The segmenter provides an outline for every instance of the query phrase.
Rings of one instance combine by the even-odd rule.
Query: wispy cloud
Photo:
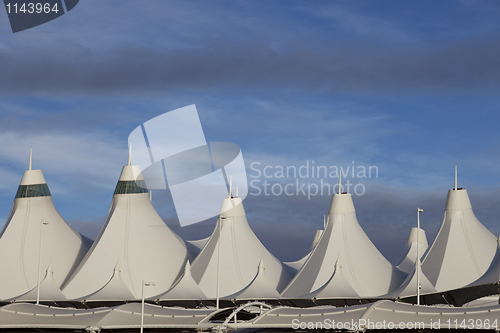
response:
[[[0,134],[0,140],[2,144],[0,148],[0,157],[4,162],[9,164],[9,169],[2,171],[12,173],[12,166],[23,170],[27,169],[29,157],[29,148],[33,146],[33,168],[42,170],[49,175],[57,175],[51,187],[56,193],[70,193],[74,191],[69,186],[80,182],[80,186],[108,187],[116,182],[117,172],[126,161],[126,145],[118,139],[102,133],[46,133],[30,135],[22,131],[5,131]]]
[[[272,87],[279,90],[288,89],[304,89],[312,91],[329,93],[352,92],[362,93],[379,92],[387,93],[419,91],[437,93],[458,92],[469,93],[478,91],[489,93],[497,92],[500,86],[500,47],[491,39],[480,41],[462,41],[432,48],[418,47],[399,49],[387,49],[384,45],[360,46],[337,42],[326,43],[320,46],[304,42],[279,53],[265,44],[254,44],[216,43],[210,47],[193,50],[155,50],[147,48],[114,49],[104,55],[93,51],[85,55],[74,55],[63,50],[57,60],[49,53],[19,55],[0,53],[0,62],[10,65],[0,67],[0,87],[3,94],[34,93],[38,94],[53,93],[91,94],[122,93],[171,90],[188,91],[210,91],[250,89],[255,92],[267,90]]]
[[[350,10],[333,5],[325,7],[310,9],[304,6],[303,10],[311,12],[318,17],[332,19],[332,27],[340,27],[348,33],[353,33],[357,35],[374,38],[381,40],[388,40],[396,42],[404,42],[406,43],[413,42],[413,38],[408,35],[408,33],[391,22],[380,18],[366,15],[362,15]]]

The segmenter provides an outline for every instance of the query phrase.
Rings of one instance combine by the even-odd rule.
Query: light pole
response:
[[[418,208],[417,211],[417,257],[415,267],[416,272],[417,276],[416,275],[417,281],[417,305],[420,305],[420,281],[419,277],[420,273],[420,267],[421,261],[420,263],[419,245],[419,241],[420,221],[419,216],[420,212],[423,212],[423,209]]]
[[[220,296],[219,298],[220,290],[220,256],[221,240],[221,236],[222,220],[226,219],[226,217],[222,216],[220,216],[219,221],[219,231],[218,247],[217,262],[217,275],[216,279],[217,283],[216,290],[216,309],[219,309],[219,302]]]
[[[144,281],[143,279],[142,284],[142,291],[141,314],[141,319],[140,332],[143,333],[144,319],[144,287],[147,286],[155,286],[155,283],[150,281]]]
[[[220,253],[222,236],[221,234],[222,224],[222,220],[226,220],[226,217],[220,215],[218,223],[219,225],[218,232],[219,230],[218,247],[217,262],[217,266],[216,287],[216,309],[219,309],[220,291]],[[228,198],[231,202],[232,204],[232,175],[230,176],[229,189],[229,193]]]
[[[38,252],[39,255],[38,260],[38,267],[37,286],[37,299],[36,303],[37,305],[39,304],[40,294],[40,276],[41,256],[41,251],[43,227],[44,225],[48,225],[49,223],[43,220],[40,229],[40,236]]]

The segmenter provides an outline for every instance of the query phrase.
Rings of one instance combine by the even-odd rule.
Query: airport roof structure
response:
[[[168,290],[174,282],[182,273],[188,255],[184,241],[167,226],[157,213],[152,204],[139,166],[131,165],[129,157],[129,165],[124,166],[114,193],[110,210],[103,228],[89,251],[78,267],[63,288],[63,292],[68,299],[86,299],[103,300],[104,296],[110,300],[122,299],[123,295],[132,295],[133,299],[141,299],[142,287],[143,281],[153,281],[155,286],[148,287],[148,295],[156,295]]]
[[[252,231],[248,223],[241,198],[231,195],[224,199],[216,226],[210,238],[193,263],[191,270],[193,277],[208,298],[225,297],[241,291],[255,278],[259,262],[263,259],[266,268],[265,275],[273,287],[279,291],[283,289],[290,279],[289,273],[283,266],[281,262],[268,251]],[[262,296],[268,296],[267,290],[262,290]]]
[[[428,244],[425,232],[422,228],[418,229],[415,227],[411,228],[405,248],[404,254],[396,266],[398,268],[409,275],[414,269],[417,258],[417,247],[419,253],[418,257],[421,259],[428,247]],[[417,236],[417,229],[419,233],[418,237]],[[417,238],[418,238],[418,247],[417,244]]]
[[[328,290],[332,292],[328,296],[332,298],[341,297],[342,284],[346,281],[361,298],[381,296],[399,287],[407,275],[393,266],[378,250],[363,231],[357,220],[354,206],[351,195],[347,193],[333,194],[325,229],[313,250],[300,270],[282,293],[282,298],[298,298],[320,289],[329,281]],[[343,275],[345,279],[335,278],[335,263],[340,260]],[[339,286],[331,285],[338,282]],[[326,292],[321,295],[326,298]]]
[[[10,214],[0,235],[0,265],[2,272],[0,276],[0,300],[9,299],[26,293],[35,288],[44,277],[44,272],[50,265],[54,283],[60,288],[87,252],[89,245],[84,238],[69,225],[61,216],[55,206],[47,183],[41,170],[32,170],[32,159],[30,154],[29,168],[25,171],[14,200]]]
[[[148,298],[151,300],[203,300],[207,298],[201,289],[198,285],[194,280],[191,274],[191,266],[189,261],[187,261],[185,266],[183,275],[174,284],[168,291],[159,295]]]
[[[455,172],[455,187],[448,191],[442,223],[437,235],[424,258],[422,264],[422,270],[438,291],[444,291],[465,286],[480,278],[490,266],[497,248],[497,238],[480,223],[473,212],[467,189],[457,188],[457,177]]]
[[[255,300],[272,299],[276,299],[280,298],[280,295],[276,289],[266,276],[265,269],[264,261],[265,260],[261,259],[255,277],[246,287],[239,291],[231,295],[223,297],[224,299],[233,300],[233,299],[240,300]]]

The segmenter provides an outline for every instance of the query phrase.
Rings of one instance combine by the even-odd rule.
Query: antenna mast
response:
[[[454,189],[457,190],[457,164],[455,164],[455,178]]]
[[[132,165],[131,164],[131,159],[132,147],[132,143],[129,144],[129,149],[128,162],[128,166]]]
[[[340,170],[339,181],[339,185],[338,194],[341,194],[341,184],[342,170]]]
[[[30,149],[30,155],[29,166],[29,170],[32,170],[32,146]]]

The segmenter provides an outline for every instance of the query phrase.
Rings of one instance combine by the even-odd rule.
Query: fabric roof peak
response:
[[[150,300],[200,300],[206,299],[205,295],[193,278],[191,274],[191,266],[189,260],[186,263],[183,275],[165,292],[159,295],[153,297],[147,298]]]
[[[29,185],[46,184],[46,181],[43,174],[41,170],[25,170],[20,185]]]
[[[27,292],[23,294],[6,301],[34,301],[37,299],[38,287],[40,288],[40,292],[39,296],[40,300],[45,301],[59,301],[66,300],[65,296],[61,291],[57,283],[54,279],[52,265],[50,262],[45,271],[46,272],[44,278],[40,282],[39,286],[35,285],[32,289]]]
[[[335,193],[332,197],[330,206],[329,211],[329,215],[334,214],[355,212],[355,208],[353,203],[351,194],[347,193],[340,193],[342,194]]]
[[[259,263],[257,272],[255,276],[251,282],[241,290],[231,295],[222,298],[230,300],[232,299],[245,300],[270,299],[276,299],[280,298],[280,295],[276,289],[267,277],[265,271],[264,261],[263,256]]]
[[[237,197],[233,197],[229,198],[224,198],[223,201],[220,212],[220,216],[223,217],[230,217],[245,216],[246,214],[242,203],[242,199]]]
[[[259,263],[258,270],[259,268],[259,272],[261,270],[265,270],[264,260],[263,257],[262,257]]]
[[[84,297],[79,298],[78,300],[93,301],[118,300],[131,300],[136,299],[129,283],[126,282],[121,274],[118,262],[113,270],[113,274],[104,286],[96,291]]]
[[[449,190],[448,193],[444,210],[468,209],[472,208],[469,196],[466,189],[462,189],[460,188],[456,190]]]
[[[413,265],[413,269],[399,288],[387,294],[386,297],[393,298],[402,298],[409,297],[417,295],[417,271],[418,273],[418,279],[420,286],[420,294],[422,295],[434,293],[437,291],[427,277],[422,271],[420,260],[421,259],[417,259]],[[417,266],[417,260],[419,264]]]
[[[414,268],[415,263],[417,256],[417,228],[413,227],[410,231],[403,255],[396,266],[401,270],[406,273],[410,274]],[[418,247],[419,256],[421,259],[428,247],[428,244],[425,231],[421,227],[418,231],[418,242],[420,243]]]
[[[344,275],[342,267],[340,263],[340,257],[338,257],[335,264],[335,268],[333,272],[327,282],[322,286],[316,290],[298,298],[311,299],[318,299],[341,298],[358,298],[359,294],[354,287]]]
[[[338,257],[334,266],[336,268],[340,268],[342,267],[340,263],[340,256],[339,259]]]
[[[129,181],[144,180],[141,170],[139,165],[125,165],[122,170],[119,180],[120,181]]]

